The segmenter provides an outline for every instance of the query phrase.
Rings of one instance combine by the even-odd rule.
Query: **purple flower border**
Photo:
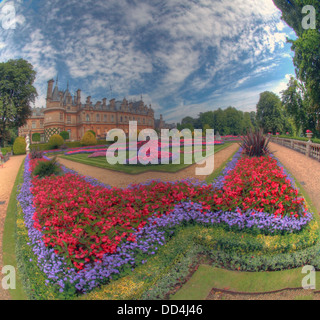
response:
[[[112,279],[112,275],[119,274],[122,267],[128,265],[134,267],[136,263],[135,256],[139,252],[149,255],[154,254],[158,247],[166,243],[165,234],[166,230],[179,226],[183,222],[193,222],[205,225],[225,224],[231,227],[236,227],[240,230],[255,227],[272,233],[276,230],[291,232],[300,230],[313,219],[313,215],[307,211],[305,217],[298,219],[294,217],[275,218],[267,213],[251,210],[241,213],[239,209],[234,212],[202,212],[202,204],[187,202],[177,204],[172,212],[159,218],[153,216],[148,219],[148,223],[140,230],[135,232],[137,242],[124,242],[117,249],[116,253],[111,255],[106,254],[100,263],[96,262],[86,266],[83,270],[79,271],[67,264],[64,258],[54,253],[54,249],[47,248],[42,239],[42,233],[34,227],[33,217],[35,210],[33,206],[33,196],[30,190],[31,184],[31,175],[29,171],[29,157],[25,159],[24,181],[17,198],[22,208],[27,229],[32,249],[38,260],[38,266],[48,277],[47,283],[59,286],[59,291],[63,292],[67,283],[71,284],[80,292],[87,293],[108,279]],[[225,175],[236,166],[242,150],[240,149],[226,167],[221,174],[213,183],[215,187],[222,188]],[[82,176],[87,182],[95,186],[110,187],[92,178]],[[189,179],[185,180],[191,183],[202,185],[207,183]],[[72,169],[63,168],[64,172],[75,173]],[[293,187],[296,188],[292,177],[288,175]],[[279,166],[286,172],[278,160]],[[144,184],[148,184],[155,180],[150,180]]]

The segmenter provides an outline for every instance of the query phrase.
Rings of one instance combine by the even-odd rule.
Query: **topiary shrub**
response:
[[[51,136],[48,142],[48,146],[50,150],[53,149],[57,149],[62,145],[64,144],[64,139],[58,134],[56,134]]]
[[[69,132],[67,131],[62,131],[61,133],[60,131],[60,135],[64,140],[68,140],[69,138]]]
[[[62,171],[56,159],[56,157],[55,157],[49,161],[39,161],[34,170],[33,171],[33,175],[38,177],[41,178],[52,175],[58,175],[62,173]]]
[[[35,142],[40,142],[41,137],[40,133],[33,133],[32,136],[32,141]]]
[[[96,138],[96,133],[92,130],[88,130],[88,132],[91,132]]]
[[[24,137],[17,137],[15,140],[13,147],[13,151],[15,155],[19,155],[26,154],[26,142]]]
[[[84,135],[81,140],[81,145],[85,146],[96,145],[97,143],[97,141],[95,137],[92,133],[93,132],[87,131]]]

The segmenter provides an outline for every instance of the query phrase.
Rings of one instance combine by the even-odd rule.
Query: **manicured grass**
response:
[[[105,157],[88,158],[88,154],[77,154],[73,155],[65,156],[67,155],[59,156],[63,159],[69,160],[89,165],[106,169],[118,171],[131,174],[137,174],[150,171],[170,172],[174,173],[186,168],[191,165],[182,163],[177,165],[168,164],[152,165],[143,166],[145,165],[124,165],[118,164],[112,165],[107,162]],[[214,152],[215,153],[224,149],[231,145],[231,143],[227,143],[222,145],[216,145]],[[183,153],[181,156],[181,162],[183,162]]]
[[[170,298],[173,300],[205,300],[212,288],[223,289],[238,292],[249,292],[253,293],[273,291],[288,288],[300,288],[302,279],[305,275],[301,273],[301,268],[276,272],[238,272],[215,268],[208,265],[200,265],[198,269],[187,283],[175,295]]]
[[[8,205],[7,211],[4,228],[3,241],[3,259],[4,265],[9,265],[15,267],[16,273],[16,289],[10,289],[10,295],[13,300],[26,300],[27,297],[23,289],[22,283],[18,273],[17,263],[15,251],[16,245],[16,228],[17,206],[17,202],[16,198],[18,185],[23,182],[24,160],[18,172],[16,180],[12,190],[11,196]]]
[[[301,288],[302,284],[301,285],[302,280],[305,275],[301,273],[302,268],[273,272],[237,272],[220,269],[207,265],[200,265],[198,269],[191,278],[176,294],[171,297],[172,300],[204,300],[209,294],[212,288],[229,290],[239,292],[251,292],[255,293],[262,292],[274,291],[287,288]],[[287,168],[284,169],[293,177],[300,192],[299,195],[305,198],[309,210],[314,213],[315,219],[319,222],[320,218],[315,207],[312,203],[309,196],[298,181],[293,176]],[[320,271],[316,273],[316,289],[320,289]],[[305,299],[311,299],[312,297],[306,296]]]

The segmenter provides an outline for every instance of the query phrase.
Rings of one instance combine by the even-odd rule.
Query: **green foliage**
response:
[[[242,140],[241,145],[245,154],[251,157],[260,157],[269,154],[268,143],[269,145],[270,137],[265,136],[262,129],[257,130],[253,131],[251,128],[246,135],[242,136]]]
[[[69,138],[69,132],[67,131],[62,131],[61,133],[60,131],[60,135],[64,140],[68,140]]]
[[[218,132],[222,135],[241,135],[242,133],[255,126],[256,120],[255,112],[243,112],[232,107],[229,107],[223,110],[220,108],[214,111],[210,111],[199,114],[198,118],[193,118],[189,116],[182,119],[181,124],[177,125],[178,130],[183,130],[181,129],[187,128],[192,131],[195,129],[204,129],[205,125],[215,130],[215,132]]]
[[[32,136],[32,141],[35,142],[40,142],[41,137],[40,133],[33,133]]]
[[[33,171],[33,175],[35,176],[39,176],[41,178],[52,175],[57,175],[61,174],[62,171],[60,167],[56,158],[55,156],[54,158],[48,161],[39,161],[37,165]]]
[[[266,132],[283,132],[284,126],[284,119],[282,107],[280,98],[272,92],[266,91],[262,93],[261,92],[259,101],[257,105],[257,119],[258,123],[262,129]]]
[[[31,65],[26,60],[20,59],[18,60],[8,60],[10,61],[0,63],[0,145],[3,145],[6,133],[10,128],[19,127],[25,124],[27,119],[31,114],[31,103],[34,102],[37,95],[37,91],[33,85],[35,79],[36,73]]]
[[[302,82],[306,90],[304,98],[305,108],[306,109],[304,115],[306,123],[304,129],[318,130],[317,131],[316,135],[320,135],[320,51],[320,35],[319,31],[320,19],[320,2],[317,0],[290,0],[290,4],[287,0],[274,0],[275,5],[282,11],[282,18],[296,33],[297,39],[287,41],[292,44],[291,48],[294,53],[294,57],[293,61],[298,79]],[[302,8],[307,5],[314,6],[316,13],[316,29],[303,29],[302,20],[307,17],[302,12]],[[299,118],[299,112],[295,115]]]
[[[97,141],[94,134],[92,132],[88,131],[84,134],[84,135],[81,140],[81,145],[85,146],[89,146],[96,145],[97,143]]]
[[[96,138],[96,133],[92,130],[88,130],[87,132],[91,132]]]
[[[6,148],[1,148],[1,151],[3,155],[7,155],[6,154],[13,151],[12,148],[13,147],[4,147]]]
[[[56,134],[52,136],[51,136],[48,142],[48,146],[49,150],[54,149],[59,149],[59,148],[62,144],[63,146],[64,140],[60,135]]]
[[[15,155],[19,155],[26,154],[26,142],[24,137],[17,137],[14,143],[13,147],[13,151]]]

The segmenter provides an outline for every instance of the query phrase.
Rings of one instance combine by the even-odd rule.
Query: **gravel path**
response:
[[[65,159],[59,158],[59,162],[66,167],[76,171],[82,175],[87,175],[113,187],[124,188],[131,184],[136,184],[145,182],[149,180],[158,179],[165,181],[174,181],[189,178],[193,179],[194,178],[202,181],[205,180],[206,176],[195,176],[195,168],[201,165],[192,165],[175,173],[157,172],[156,171],[143,173],[134,175],[91,166]],[[214,158],[215,169],[219,168],[223,162],[227,160],[239,147],[239,146],[236,142],[228,147],[218,152],[214,156],[208,157],[208,162]]]
[[[0,236],[2,240],[7,208],[13,186],[15,182],[18,171],[25,156],[14,156],[7,162],[3,166],[0,166]],[[1,271],[3,266],[2,249],[2,241],[0,241],[0,296],[0,300],[9,300],[10,298],[9,292],[3,289],[1,283],[2,279],[2,275]]]
[[[292,174],[301,184],[309,196],[313,204],[316,208],[318,213],[320,213],[320,163],[298,152],[285,147],[279,145],[275,143],[270,143],[270,150],[280,161]]]

